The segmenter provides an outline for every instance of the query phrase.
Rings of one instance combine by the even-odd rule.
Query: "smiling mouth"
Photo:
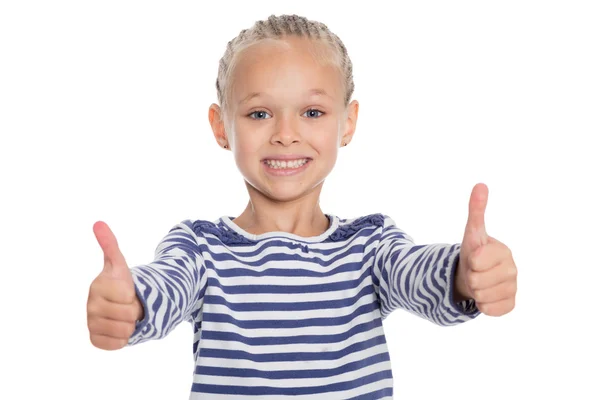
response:
[[[296,169],[303,166],[311,160],[308,158],[302,158],[304,159],[288,160],[265,160],[262,162],[270,168],[275,169]]]

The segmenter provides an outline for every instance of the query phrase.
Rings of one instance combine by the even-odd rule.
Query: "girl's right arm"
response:
[[[128,346],[150,340],[163,338],[175,328],[179,323],[192,319],[194,314],[201,308],[202,300],[200,295],[202,287],[206,282],[204,259],[190,220],[186,220],[174,226],[158,245],[155,252],[155,259],[152,263],[131,268],[136,294],[143,308],[143,319],[136,322],[135,329],[128,341]]]

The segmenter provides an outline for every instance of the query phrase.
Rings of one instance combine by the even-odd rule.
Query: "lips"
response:
[[[264,161],[264,163],[272,167],[277,168],[296,168],[310,161],[307,159],[298,159],[296,160],[268,160]]]
[[[299,154],[291,154],[287,155],[278,155],[268,156],[262,159],[262,161],[273,160],[277,160],[284,161],[293,160],[306,159],[311,160],[312,158],[308,156]]]
[[[292,162],[294,161],[274,160],[270,161],[266,160],[262,162],[264,168],[267,173],[274,176],[286,176],[295,175],[303,172],[311,163],[311,159],[304,159],[307,161]]]

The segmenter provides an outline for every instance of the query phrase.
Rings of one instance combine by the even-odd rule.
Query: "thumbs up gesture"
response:
[[[454,287],[456,300],[474,299],[479,310],[484,314],[491,316],[500,316],[506,314],[514,309],[517,286],[517,269],[510,250],[505,244],[487,235],[484,220],[484,215],[488,199],[488,187],[484,184],[476,184],[472,191],[469,204],[469,213],[463,240],[461,246]]]
[[[124,257],[119,248],[116,238],[110,229],[104,222],[98,221],[93,225],[93,230],[98,242],[104,253],[104,264],[103,269],[90,286],[87,308],[87,318],[91,341],[94,346],[106,350],[116,350],[125,346],[135,329],[135,322],[143,318],[143,308],[136,294],[133,279]]]

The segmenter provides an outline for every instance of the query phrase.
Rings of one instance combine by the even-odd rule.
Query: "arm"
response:
[[[194,312],[200,308],[203,300],[200,296],[202,282],[206,281],[204,260],[195,234],[191,227],[191,222],[187,220],[174,226],[158,245],[155,252],[155,260],[150,264],[133,267],[131,271],[135,286],[136,293],[142,307],[143,319],[136,324],[136,328],[129,340],[128,346],[150,340],[163,338],[181,322],[185,320],[190,320]]]
[[[379,296],[381,312],[383,319],[397,308],[401,308],[441,326],[449,326],[470,320],[480,314],[473,300],[455,299],[455,277],[460,249],[460,244],[440,244],[416,245],[411,237],[397,227],[391,217],[385,216],[381,235],[375,249],[373,268],[373,281]]]

